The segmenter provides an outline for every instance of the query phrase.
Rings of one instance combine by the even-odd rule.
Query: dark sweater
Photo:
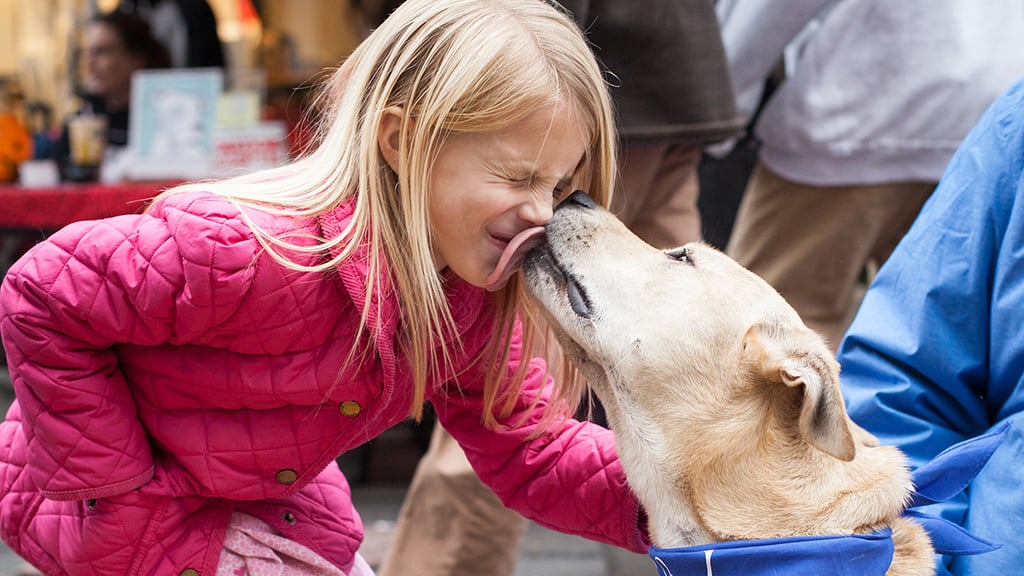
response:
[[[571,11],[593,45],[595,54],[610,73],[609,80],[619,119],[620,135],[627,140],[667,140],[702,145],[716,142],[741,133],[745,122],[737,111],[713,0],[562,0],[562,4]]]

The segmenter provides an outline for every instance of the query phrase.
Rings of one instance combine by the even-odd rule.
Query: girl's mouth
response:
[[[486,289],[493,292],[501,289],[521,264],[524,254],[532,248],[544,241],[544,228],[540,226],[535,226],[518,233],[512,238],[506,241],[503,251],[495,268],[486,280]],[[495,237],[495,241],[502,242],[502,239]]]

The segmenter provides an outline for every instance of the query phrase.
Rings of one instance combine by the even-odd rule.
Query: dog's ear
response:
[[[853,460],[856,450],[853,436],[838,382],[838,368],[820,337],[805,329],[795,332],[774,322],[757,323],[747,331],[743,342],[745,356],[765,380],[795,388],[803,387],[803,398],[799,413],[799,431],[810,445],[843,461]]]
[[[880,445],[879,439],[855,422],[851,420],[850,423],[851,431],[855,441],[861,445],[872,447],[876,447]]]

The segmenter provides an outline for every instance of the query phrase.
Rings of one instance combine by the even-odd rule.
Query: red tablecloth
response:
[[[151,198],[176,183],[171,181],[147,182],[127,182],[112,184],[89,183],[81,184],[63,184],[50,188],[24,188],[13,185],[0,185],[0,229],[29,229],[56,230],[74,221],[100,218],[140,212]]]

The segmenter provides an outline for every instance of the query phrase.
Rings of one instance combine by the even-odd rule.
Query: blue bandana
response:
[[[725,542],[691,547],[666,549],[652,547],[649,552],[661,576],[684,576],[695,575],[718,576],[789,576],[795,574],[827,574],[831,576],[884,576],[895,554],[890,529],[886,528],[870,534],[839,536],[818,536]],[[966,488],[1002,442],[1009,428],[1006,424],[999,429],[952,446],[913,473],[915,487],[910,505],[904,514],[921,524],[928,532],[937,553],[964,555],[988,552],[1001,546],[974,535],[953,522],[912,509],[917,506],[947,501]]]

